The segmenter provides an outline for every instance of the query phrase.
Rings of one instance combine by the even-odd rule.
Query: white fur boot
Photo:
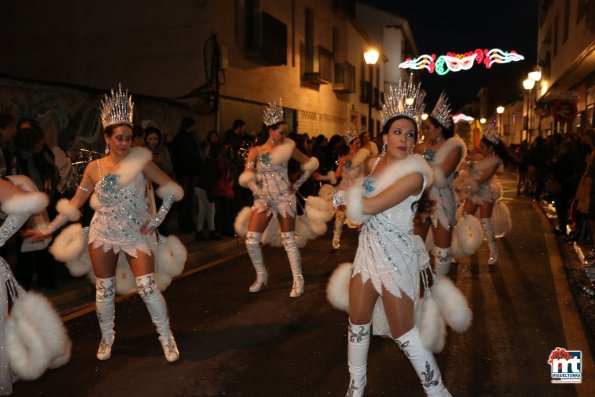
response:
[[[260,245],[261,233],[249,231],[246,234],[245,244],[250,258],[256,272],[256,279],[253,284],[249,288],[249,292],[258,292],[267,284],[268,278],[268,273],[264,264]]]
[[[350,382],[346,397],[359,397],[363,396],[364,390],[366,383],[367,360],[371,333],[370,331],[371,323],[360,325],[353,324],[349,320],[348,333],[348,364],[350,376]]]
[[[340,242],[344,224],[346,216],[344,211],[337,210],[335,216],[334,233],[333,231],[332,247],[336,250],[340,248]]]
[[[430,351],[424,348],[421,342],[418,329],[414,326],[411,330],[394,340],[410,361],[414,369],[421,381],[424,390],[427,396],[438,397],[452,397],[442,382],[440,371],[433,355]]]
[[[490,254],[488,262],[489,265],[494,265],[498,263],[499,253],[496,240],[491,218],[481,218],[480,220],[488,245]]]
[[[281,235],[282,241],[289,260],[293,278],[293,285],[290,293],[290,297],[298,297],[302,295],[304,290],[304,280],[301,268],[301,257],[295,239],[295,232],[282,232]]]
[[[451,247],[446,248],[442,248],[435,246],[433,251],[434,257],[434,272],[439,276],[446,276],[449,272],[452,260]]]
[[[135,278],[138,292],[145,303],[151,317],[152,321],[155,326],[167,361],[172,362],[178,360],[180,355],[172,331],[171,333],[170,325],[166,303],[164,297],[156,286],[153,273],[149,273]]]
[[[115,323],[115,296],[116,292],[115,285],[115,277],[109,278],[96,278],[96,311],[102,336],[96,356],[98,360],[108,360],[111,356],[111,349],[114,341],[115,333],[114,329]]]

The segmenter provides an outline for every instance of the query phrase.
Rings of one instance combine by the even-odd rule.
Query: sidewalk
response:
[[[90,282],[86,276],[76,278],[70,275],[65,266],[61,266],[56,273],[56,283],[59,289],[53,290],[48,290],[44,289],[40,291],[48,297],[62,316],[66,316],[76,311],[95,304],[95,290],[94,285]],[[188,252],[188,257],[184,271],[185,272],[213,261],[238,254],[245,251],[244,239],[235,237],[226,237],[222,240],[218,241],[206,240],[208,241],[194,241],[194,233],[190,234],[185,234],[177,235],[186,247]]]
[[[591,352],[595,352],[595,274],[592,267],[586,265],[588,261],[584,258],[591,250],[595,248],[593,244],[586,243],[568,242],[565,236],[559,234],[556,238],[565,267],[570,289],[572,293],[585,328],[587,331],[588,340]],[[551,204],[543,200],[538,204],[552,224],[552,228],[557,224],[555,207]]]

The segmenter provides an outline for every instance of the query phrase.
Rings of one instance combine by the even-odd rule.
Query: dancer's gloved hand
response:
[[[336,209],[346,204],[345,191],[343,190],[338,190],[334,193],[333,198],[333,207]]]

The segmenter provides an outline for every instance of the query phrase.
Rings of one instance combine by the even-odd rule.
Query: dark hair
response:
[[[25,152],[33,151],[36,144],[42,140],[43,136],[41,132],[31,128],[21,128],[14,139],[14,145],[15,151],[20,158],[21,154]]]
[[[124,126],[128,127],[131,131],[132,132],[134,133],[134,129],[133,128],[130,124],[124,123],[117,123],[119,124],[114,124],[107,126],[104,130],[104,134],[105,134],[109,137],[111,137],[112,136],[114,131],[117,127]]]
[[[215,130],[211,130],[207,133],[206,140],[210,145],[211,141],[210,140],[213,135],[217,135],[219,138],[219,133]]]
[[[4,129],[5,128],[13,122],[14,122],[15,119],[10,113],[6,112],[0,112],[0,128]]]
[[[233,123],[233,127],[232,127],[234,130],[243,126],[247,124],[241,119],[235,119]]]
[[[485,137],[482,137],[480,142],[482,142],[489,147],[494,149],[494,153],[503,161],[505,165],[516,162],[514,158],[510,154],[505,144],[500,140],[499,140],[497,144],[494,143]]]
[[[196,124],[195,120],[189,117],[185,117],[183,118],[182,118],[179,130],[179,132],[184,132],[191,127]]]
[[[450,138],[454,136],[454,131],[452,127],[448,128],[441,124],[437,119],[432,116],[428,116],[427,120],[425,121],[429,121],[435,128],[441,128],[442,132],[442,134],[445,140]]]
[[[260,146],[264,144],[265,144],[268,139],[270,134],[269,131],[277,129],[280,125],[285,124],[286,124],[285,121],[281,121],[276,123],[269,126],[267,126],[263,124],[263,128],[261,132],[256,139],[254,146]]]
[[[315,142],[317,145],[321,145],[327,138],[323,135],[321,134],[316,137]]]
[[[144,131],[142,127],[138,125],[134,125],[133,128],[133,137],[144,137]]]
[[[17,129],[21,130],[20,126],[25,123],[29,123],[31,127],[26,127],[24,128],[29,128],[34,130],[42,134],[42,130],[40,125],[38,121],[35,119],[31,117],[25,117],[20,119],[19,119],[17,123]]]
[[[389,119],[384,125],[381,132],[381,136],[387,134],[393,122],[397,120],[404,119],[410,121],[414,126],[415,135],[414,136],[414,140],[417,141],[417,133],[418,135],[417,125],[416,121],[409,117],[404,115],[398,115]]]
[[[145,142],[151,134],[156,134],[158,138],[158,142],[157,147],[161,144],[163,137],[161,131],[156,127],[152,126],[145,128],[144,135]]]

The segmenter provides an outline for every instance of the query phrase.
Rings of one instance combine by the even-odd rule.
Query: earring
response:
[[[382,147],[381,154],[383,156],[384,156],[386,152],[387,145],[385,142]]]
[[[110,148],[109,144],[106,144],[106,146],[104,152],[107,157],[108,154],[109,156]]]

